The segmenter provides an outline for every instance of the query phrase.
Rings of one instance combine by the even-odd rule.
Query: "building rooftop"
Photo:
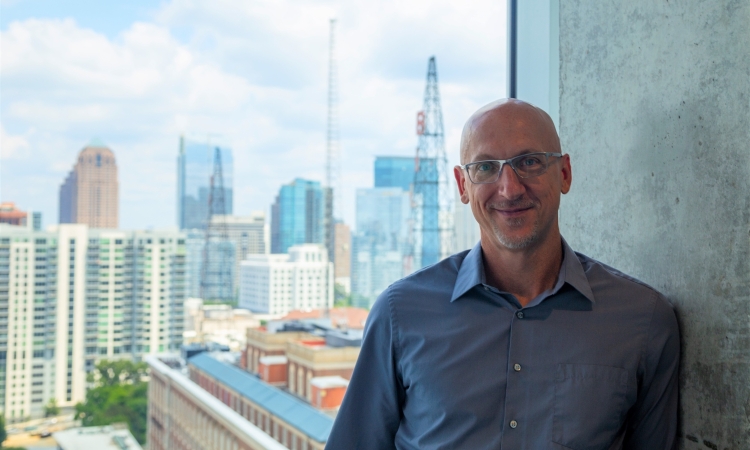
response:
[[[288,360],[287,356],[275,355],[270,356],[265,356],[258,359],[261,364],[270,365],[283,364],[287,364]]]
[[[362,308],[348,307],[341,307],[339,308],[333,308],[329,310],[330,325],[337,328],[363,329],[369,312],[368,310]],[[282,317],[281,321],[313,319],[320,319],[324,318],[324,311],[320,309],[315,310],[294,310],[289,312],[286,316]]]
[[[53,433],[53,437],[57,443],[58,447],[63,450],[95,449],[100,450],[142,450],[142,448],[124,424],[113,424],[113,425],[98,427],[85,427],[73,428]]]
[[[107,146],[100,138],[96,137],[95,137],[85,146],[88,147],[96,147],[107,148]]]
[[[174,388],[194,402],[206,413],[214,418],[221,419],[238,438],[249,444],[251,448],[260,448],[268,450],[281,450],[286,448],[262,430],[254,425],[228,406],[192,381],[180,371],[172,369],[163,362],[161,357],[147,356],[146,361],[151,367],[153,373],[169,378]],[[79,447],[83,449],[98,449],[98,447]],[[176,412],[170,411],[171,415]]]
[[[316,441],[326,443],[333,424],[333,419],[292,395],[270,385],[260,380],[256,377],[236,367],[218,361],[203,352],[190,359],[189,364],[204,372],[251,401],[262,407]]]
[[[321,389],[326,389],[338,387],[346,387],[349,385],[349,381],[344,378],[340,376],[325,376],[321,377],[315,377],[310,380],[310,384]]]

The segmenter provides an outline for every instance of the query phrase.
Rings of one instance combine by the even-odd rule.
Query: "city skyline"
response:
[[[246,215],[258,209],[268,212],[277,188],[294,176],[323,181],[325,162],[326,80],[329,18],[337,17],[342,153],[345,223],[354,224],[354,188],[372,186],[371,164],[376,154],[413,156],[417,140],[414,130],[416,112],[421,108],[424,62],[434,53],[440,62],[449,158],[456,156],[462,122],[477,107],[504,94],[504,35],[495,24],[504,22],[505,7],[484,1],[466,5],[409,3],[374,6],[360,4],[275,2],[262,11],[241,3],[187,4],[177,0],[162,5],[139,1],[129,7],[115,6],[118,18],[110,18],[112,10],[100,7],[87,8],[74,2],[46,9],[33,2],[3,4],[0,37],[4,56],[0,70],[3,82],[0,123],[2,144],[0,197],[50,218],[58,216],[55,191],[78,150],[93,137],[99,136],[117,153],[120,175],[122,228],[159,228],[174,227],[176,186],[173,155],[182,132],[222,133],[235,153],[235,215]]]

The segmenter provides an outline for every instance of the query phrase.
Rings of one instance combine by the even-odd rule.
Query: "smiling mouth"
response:
[[[528,207],[521,208],[505,209],[496,209],[497,212],[505,216],[515,216],[520,215],[532,209],[531,205]]]

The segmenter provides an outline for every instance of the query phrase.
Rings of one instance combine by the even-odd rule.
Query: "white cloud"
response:
[[[20,160],[27,159],[30,155],[30,146],[26,137],[18,135],[11,135],[7,133],[3,125],[0,122],[0,158],[3,160]]]
[[[328,34],[328,19],[337,16],[341,129],[344,174],[347,221],[353,220],[353,188],[372,185],[372,162],[376,154],[412,155],[417,142],[414,132],[415,113],[421,107],[428,56],[437,56],[449,159],[453,159],[463,121],[478,107],[504,92],[505,5],[490,1],[312,2],[284,0],[234,1],[173,0],[158,11],[152,23],[136,22],[114,39],[80,26],[72,19],[32,19],[12,23],[0,34],[2,93],[2,199],[15,200],[22,208],[45,211],[49,224],[57,213],[57,188],[81,147],[92,137],[99,136],[114,149],[120,170],[122,227],[174,226],[177,137],[184,132],[213,132],[222,134],[235,149],[235,213],[267,208],[280,187],[297,175],[321,179],[324,165]],[[34,175],[35,189],[27,189],[23,181]],[[32,152],[36,158],[19,158]]]

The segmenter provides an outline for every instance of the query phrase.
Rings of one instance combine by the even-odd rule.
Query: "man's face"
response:
[[[465,170],[457,167],[454,171],[462,202],[470,204],[474,215],[481,228],[483,244],[489,244],[511,250],[527,249],[543,241],[553,233],[558,233],[557,216],[561,193],[567,193],[570,187],[571,175],[569,155],[562,158],[550,157],[547,171],[543,174],[532,178],[521,179],[509,165],[504,165],[499,180],[490,184],[475,184],[470,181]],[[559,151],[553,126],[528,105],[506,104],[475,119],[474,127],[462,164],[485,160],[504,160],[526,153]]]

